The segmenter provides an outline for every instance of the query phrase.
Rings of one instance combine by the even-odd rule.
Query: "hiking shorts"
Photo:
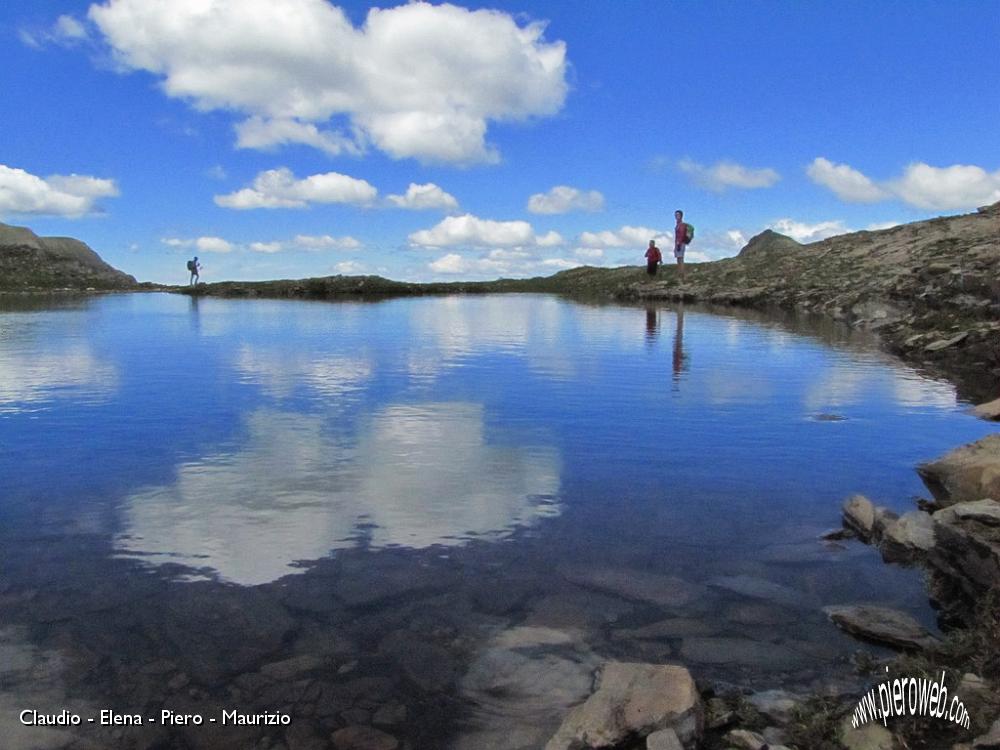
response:
[[[676,259],[683,260],[685,252],[686,245],[682,243],[675,245],[674,254]]]

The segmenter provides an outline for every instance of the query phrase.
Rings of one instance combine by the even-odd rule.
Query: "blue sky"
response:
[[[203,280],[285,278],[342,273],[376,273],[396,279],[465,279],[548,274],[570,266],[639,263],[648,238],[669,232],[678,206],[698,229],[691,260],[732,256],[750,236],[770,226],[803,240],[969,210],[1000,199],[1000,9],[995,3],[623,2],[386,6],[306,0],[109,0],[101,2],[12,1],[0,5],[0,84],[5,95],[0,128],[0,220],[86,241],[112,263],[143,280],[185,282],[184,260],[196,253],[205,267]]]

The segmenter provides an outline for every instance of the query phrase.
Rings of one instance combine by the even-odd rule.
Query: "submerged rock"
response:
[[[709,582],[710,586],[724,589],[751,598],[764,600],[788,607],[795,608],[808,607],[816,603],[808,594],[764,579],[746,575],[716,577]]]
[[[786,724],[791,720],[793,710],[802,700],[801,696],[781,689],[775,689],[756,693],[750,696],[748,700],[760,713],[770,720],[780,724]]]
[[[331,741],[336,750],[396,750],[399,746],[398,740],[393,736],[374,728],[366,726],[349,726],[334,732],[331,737]]]
[[[1000,434],[993,434],[973,443],[959,447],[936,460],[922,464],[918,468],[918,473],[939,504],[943,507],[958,503],[976,501],[985,498],[1000,499]]]
[[[587,750],[593,748],[611,748],[632,737],[645,737],[661,729],[672,729],[683,744],[690,744],[700,737],[703,725],[703,708],[695,683],[687,669],[679,666],[609,662],[602,669],[597,690],[583,703],[568,714],[557,732],[545,746],[545,750]]]
[[[861,638],[905,650],[917,650],[927,648],[936,644],[939,640],[910,616],[902,612],[885,607],[870,605],[825,606],[824,611],[836,625],[846,632]]]

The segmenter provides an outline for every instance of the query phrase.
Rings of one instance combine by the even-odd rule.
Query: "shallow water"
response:
[[[539,748],[562,712],[588,692],[594,667],[607,657],[686,663],[700,678],[750,687],[843,687],[856,643],[834,630],[819,610],[828,603],[888,602],[933,623],[918,572],[886,565],[861,544],[821,544],[818,534],[839,524],[839,502],[854,491],[903,512],[924,492],[913,465],[992,430],[968,415],[949,384],[927,378],[877,351],[871,341],[830,324],[678,309],[583,305],[545,296],[450,297],[355,303],[213,300],[149,294],[58,300],[0,299],[0,650],[13,655],[0,674],[0,731],[41,733],[16,726],[10,706],[83,706],[134,711],[286,710],[291,728],[93,727],[52,735],[51,748],[79,734],[110,746],[281,747],[322,743],[340,726],[372,723],[417,747]]]

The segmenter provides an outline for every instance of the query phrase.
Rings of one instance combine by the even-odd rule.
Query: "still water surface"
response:
[[[354,303],[213,300],[149,294],[70,300],[0,300],[0,600],[0,647],[60,660],[44,690],[13,671],[0,684],[0,705],[73,699],[141,708],[185,701],[281,705],[296,713],[297,731],[323,736],[350,723],[374,723],[421,746],[524,748],[540,746],[563,710],[586,693],[593,667],[606,657],[686,663],[700,676],[747,686],[824,685],[841,672],[856,644],[835,631],[819,610],[825,604],[865,601],[893,604],[932,623],[919,573],[885,565],[860,544],[820,544],[818,534],[838,524],[841,499],[856,491],[903,512],[923,490],[912,466],[991,430],[968,416],[950,384],[929,379],[878,352],[871,342],[834,326],[678,309],[582,305],[546,296],[447,297]],[[159,730],[178,747],[209,742],[187,730]],[[266,670],[294,656],[299,667]],[[660,622],[657,638],[636,630]],[[267,690],[247,676],[269,674]],[[284,735],[262,733],[278,747]],[[317,696],[300,696],[308,680]]]

